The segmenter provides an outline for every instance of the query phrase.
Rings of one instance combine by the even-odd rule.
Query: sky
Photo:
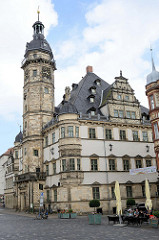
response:
[[[78,83],[86,73],[86,67],[89,65],[93,66],[93,72],[104,80],[110,84],[114,82],[114,78],[120,74],[121,69],[124,77],[128,78],[131,86],[135,90],[135,95],[142,105],[148,108],[147,98],[145,94],[146,77],[151,71],[151,64],[150,45],[153,50],[153,56],[156,68],[159,70],[159,16],[158,12],[159,6],[159,0],[4,0],[0,0],[0,100],[0,155],[4,153],[8,148],[14,146],[15,137],[18,133],[22,124],[23,86],[23,71],[21,68],[21,63],[24,57],[26,43],[31,41],[33,33],[32,25],[37,19],[37,10],[39,5],[40,13],[40,20],[45,26],[45,36],[51,47],[56,61],[57,70],[55,72],[55,105],[57,106],[61,101],[66,86],[70,86],[74,83]]]

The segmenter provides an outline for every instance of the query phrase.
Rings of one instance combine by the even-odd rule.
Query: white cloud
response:
[[[7,0],[1,2],[0,15],[0,27],[1,31],[0,46],[0,104],[0,115],[8,120],[12,120],[16,118],[16,114],[22,114],[22,108],[23,70],[21,70],[21,62],[23,58],[25,51],[25,46],[27,41],[31,41],[33,32],[32,27],[33,23],[37,20],[37,12],[38,4],[40,7],[40,20],[44,23],[45,27],[45,36],[46,36],[51,25],[56,26],[58,21],[57,14],[54,9],[54,6],[51,2],[51,0]]]
[[[147,105],[147,99],[145,95],[145,86],[146,82],[145,75],[151,71],[150,63],[146,61],[143,57],[144,52],[149,48],[150,42],[153,43],[159,39],[159,34],[158,27],[159,17],[158,13],[159,5],[159,1],[142,1],[132,0],[128,1],[122,0],[102,0],[101,4],[93,6],[86,14],[87,27],[83,31],[83,36],[79,36],[79,41],[75,41],[76,47],[75,53],[79,57],[69,67],[62,69],[64,73],[55,73],[55,79],[60,82],[59,76],[60,78],[68,83],[77,82],[81,79],[81,73],[84,72],[84,68],[88,65],[93,65],[95,70],[94,72],[105,80],[111,83],[114,81],[114,77],[119,74],[119,70],[123,70],[123,75],[129,79],[129,83],[134,88],[136,96],[142,104]],[[57,97],[61,96],[61,89],[57,89],[56,93]],[[63,52],[67,51],[67,46],[63,45]],[[77,54],[80,48],[81,54]],[[70,56],[74,59],[76,57]]]

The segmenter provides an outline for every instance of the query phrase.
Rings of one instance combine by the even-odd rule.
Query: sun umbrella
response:
[[[150,196],[150,192],[149,183],[147,179],[145,181],[145,188],[146,200],[145,205],[148,210],[151,210],[152,208],[152,202]]]
[[[115,190],[114,190],[116,198],[116,200],[117,214],[120,216],[122,213],[122,206],[121,202],[120,189],[118,181],[116,181],[115,186]]]

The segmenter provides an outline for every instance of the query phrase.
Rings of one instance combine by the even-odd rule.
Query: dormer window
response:
[[[95,87],[91,87],[90,90],[92,94],[96,94],[96,88]]]
[[[98,79],[96,80],[95,81],[96,85],[99,86],[101,85],[101,81],[102,80]]]
[[[94,97],[90,97],[90,103],[94,103]]]
[[[94,116],[95,115],[95,111],[93,109],[91,112],[90,110],[91,116]]]
[[[91,94],[92,95],[88,96],[88,99],[90,103],[94,103],[95,99],[95,96]]]
[[[96,110],[93,106],[92,108],[90,108],[87,112],[91,114],[91,116],[94,116],[96,114]]]

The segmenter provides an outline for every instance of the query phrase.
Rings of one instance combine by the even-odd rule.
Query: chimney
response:
[[[86,69],[86,73],[93,72],[93,67],[91,66],[87,66]]]

